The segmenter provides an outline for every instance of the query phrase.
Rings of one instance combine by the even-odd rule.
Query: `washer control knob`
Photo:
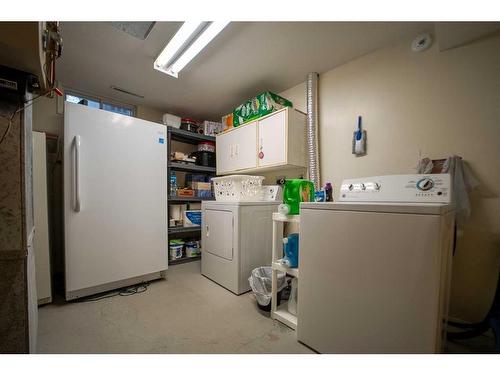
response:
[[[364,183],[361,183],[360,186],[361,191],[362,190],[366,190],[366,187]]]
[[[423,178],[417,182],[416,186],[417,188],[418,189],[422,191],[427,191],[433,188],[434,186],[434,182],[431,178],[427,177],[425,177]]]
[[[349,184],[348,187],[348,188],[351,192],[354,188],[354,185],[353,184]]]
[[[376,190],[380,190],[381,187],[379,183],[374,183],[374,189]]]

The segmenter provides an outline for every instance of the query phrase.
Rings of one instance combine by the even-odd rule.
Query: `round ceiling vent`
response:
[[[432,38],[430,34],[429,33],[425,33],[417,36],[413,41],[411,45],[411,48],[413,52],[421,52],[427,50],[432,44]]]

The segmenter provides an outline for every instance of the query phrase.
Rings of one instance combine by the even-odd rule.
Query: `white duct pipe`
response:
[[[309,73],[307,77],[307,131],[306,129],[307,137],[307,150],[308,156],[309,178],[313,183],[316,191],[321,189],[320,180],[319,153],[318,138],[318,73]]]

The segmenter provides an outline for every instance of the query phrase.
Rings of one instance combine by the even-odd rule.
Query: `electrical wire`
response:
[[[143,293],[147,291],[150,283],[145,283],[139,284],[129,287],[123,288],[113,292],[101,294],[92,297],[84,298],[74,301],[78,303],[87,302],[93,302],[113,297],[120,296],[126,297],[129,296]]]
[[[0,139],[0,145],[2,144],[10,132],[11,128],[12,128],[13,120],[16,114],[21,112],[25,110],[27,108],[33,105],[34,102],[41,97],[46,96],[53,90],[51,89],[50,89],[39,95],[24,102],[24,106],[20,107],[17,108],[10,116],[0,115],[1,118],[7,119],[8,123],[7,127],[2,136]]]
[[[17,111],[18,110],[14,111],[10,117],[2,115],[0,115],[1,118],[7,119],[8,123],[7,127],[2,136],[0,139],[0,145],[1,145],[9,133],[12,126],[13,120],[17,112]]]

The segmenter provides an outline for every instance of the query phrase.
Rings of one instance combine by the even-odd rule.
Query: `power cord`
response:
[[[39,98],[47,95],[53,90],[51,89],[39,95],[24,102],[24,106],[20,107],[19,107],[9,116],[1,115],[0,113],[0,117],[5,119],[9,122],[8,123],[7,127],[2,136],[0,139],[0,145],[2,144],[10,132],[11,128],[12,128],[13,120],[16,114],[23,111],[30,106]]]
[[[0,115],[0,116],[8,121],[8,123],[7,127],[2,136],[0,139],[0,145],[2,144],[6,137],[9,133],[12,126],[13,120],[19,109],[17,109],[17,110],[13,112],[11,116]]]
[[[120,289],[116,291],[97,295],[97,296],[79,299],[73,302],[92,302],[100,300],[117,296],[121,296],[125,297],[146,292],[150,284],[151,283],[145,282],[147,283],[138,284],[133,286]]]

